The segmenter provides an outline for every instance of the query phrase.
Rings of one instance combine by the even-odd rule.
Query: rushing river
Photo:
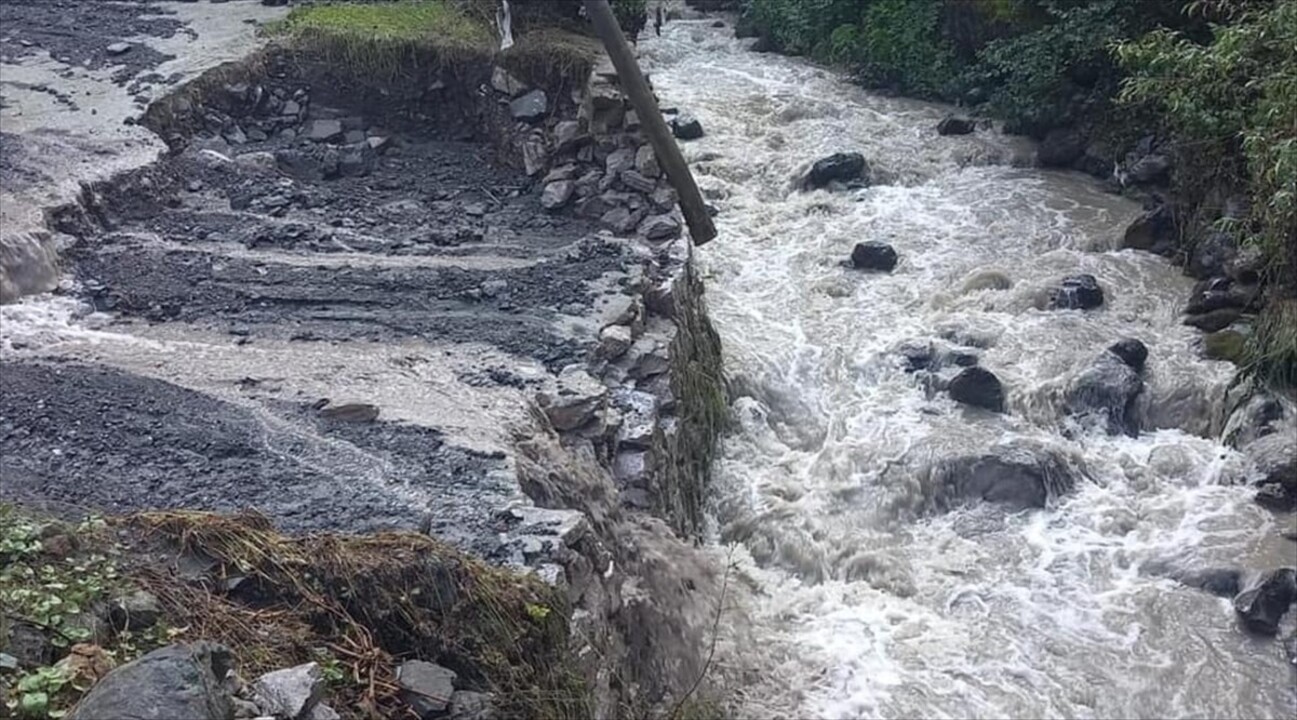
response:
[[[1242,633],[1227,601],[1167,580],[1165,569],[1229,565],[1261,570],[1292,562],[1293,546],[1278,537],[1274,516],[1253,504],[1239,456],[1213,438],[1232,366],[1199,358],[1196,331],[1179,323],[1191,281],[1159,256],[1116,249],[1124,226],[1140,209],[1082,175],[1030,169],[1031,150],[986,128],[964,138],[938,137],[934,127],[948,108],[869,93],[801,59],[753,53],[709,21],[681,21],[640,44],[662,102],[699,116],[708,135],[684,146],[700,186],[719,209],[719,239],[699,251],[708,282],[709,308],[726,348],[737,426],[725,439],[716,471],[716,541],[732,547],[729,595],[717,665],[749,716],[882,717],[1294,717],[1297,691],[1278,642]],[[981,504],[938,515],[916,511],[925,472],[942,459],[1011,443],[1056,451],[1083,480],[1044,510],[1013,513]],[[1143,430],[1137,438],[1062,431],[1060,390],[1112,342],[1137,337],[1149,347]],[[969,345],[1007,385],[1008,413],[997,415],[965,409],[906,372],[896,347],[911,341]],[[815,159],[840,151],[862,151],[883,182],[862,191],[802,193],[793,184]],[[1096,275],[1108,295],[1105,308],[1087,312],[1040,310],[1050,284],[1079,271]],[[862,240],[886,240],[902,258],[892,274],[862,274],[839,265]],[[1009,290],[964,290],[966,281],[988,271],[1004,272],[1013,283]]]

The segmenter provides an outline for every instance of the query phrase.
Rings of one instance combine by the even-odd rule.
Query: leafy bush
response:
[[[1052,128],[1067,124],[1094,107],[1105,103],[1115,90],[1116,74],[1108,48],[1131,31],[1131,3],[1121,0],[1104,0],[1073,6],[1054,0],[1041,2],[1047,18],[1038,29],[990,42],[978,54],[978,62],[967,74],[967,83],[984,90],[988,111],[1004,119],[1010,129],[1039,135]]]
[[[1190,183],[1197,179],[1219,182],[1212,172],[1241,154],[1245,183],[1249,186],[1253,210],[1252,227],[1245,229],[1244,240],[1260,246],[1266,254],[1273,279],[1283,281],[1290,293],[1297,282],[1297,0],[1279,0],[1267,6],[1250,6],[1236,15],[1232,24],[1214,26],[1211,40],[1206,45],[1165,29],[1152,32],[1137,40],[1119,45],[1117,55],[1130,76],[1122,84],[1120,99],[1125,104],[1151,104],[1161,109],[1166,127],[1187,149],[1185,160],[1194,163],[1181,182]]]

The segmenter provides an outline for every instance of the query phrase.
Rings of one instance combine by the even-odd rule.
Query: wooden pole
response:
[[[632,103],[659,162],[677,191],[680,205],[695,244],[702,245],[716,237],[716,230],[692,175],[628,44],[617,23],[607,0],[584,0],[586,10],[597,34],[602,41],[618,74],[621,88]]]

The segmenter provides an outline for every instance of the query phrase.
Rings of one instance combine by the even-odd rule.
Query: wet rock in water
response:
[[[570,365],[562,370],[559,375],[555,392],[551,394],[542,394],[538,399],[538,403],[544,410],[554,428],[561,431],[572,430],[582,426],[592,418],[596,412],[603,408],[608,394],[608,389],[578,365]]]
[[[535,89],[510,102],[510,111],[513,118],[517,120],[532,122],[542,119],[548,111],[548,100],[544,90]]]
[[[1128,225],[1124,234],[1122,247],[1152,252],[1166,256],[1175,250],[1176,232],[1173,212],[1168,205],[1160,205],[1152,209],[1146,211]]]
[[[562,180],[551,182],[544,187],[541,197],[541,206],[550,211],[556,211],[567,205],[572,198],[575,186],[574,182],[570,180]]]
[[[975,129],[975,122],[970,118],[953,115],[948,115],[939,122],[937,126],[937,131],[939,135],[946,136],[971,134]]]
[[[440,716],[445,713],[451,702],[454,692],[454,685],[457,675],[454,671],[426,661],[411,660],[403,663],[398,667],[396,675],[402,698],[414,711],[419,717],[425,720]]]
[[[863,155],[857,152],[837,153],[815,162],[804,181],[804,186],[808,189],[822,188],[832,182],[847,182],[861,180],[868,183],[870,172],[868,165]]]
[[[638,232],[647,239],[659,241],[678,237],[681,231],[680,223],[673,215],[667,214],[648,216],[639,226]]]
[[[1092,309],[1102,306],[1104,302],[1104,293],[1096,278],[1089,274],[1079,274],[1063,278],[1059,287],[1052,291],[1049,305],[1050,309]]]
[[[1258,496],[1258,501],[1274,509],[1291,509],[1297,506],[1297,438],[1289,432],[1279,431],[1259,438],[1243,447],[1243,454],[1255,469],[1254,482],[1265,493],[1265,497]]]
[[[1037,151],[1037,158],[1040,165],[1046,167],[1069,167],[1084,154],[1086,145],[1083,137],[1076,130],[1068,128],[1062,128],[1049,131],[1039,145]]]
[[[683,140],[692,140],[700,138],[704,136],[704,130],[699,120],[692,115],[682,114],[677,117],[672,119],[670,123],[673,135],[678,139]]]
[[[1150,153],[1140,158],[1128,167],[1126,171],[1127,182],[1133,184],[1152,184],[1166,181],[1172,166],[1171,160],[1165,155],[1158,153]]]
[[[1263,576],[1255,586],[1237,595],[1233,602],[1234,608],[1244,627],[1253,632],[1272,636],[1277,633],[1281,619],[1293,602],[1297,601],[1297,571],[1292,568],[1281,568]]]
[[[132,49],[132,47],[129,43],[123,42],[117,42],[108,45],[105,49],[108,54],[115,56],[124,54]]]
[[[1182,324],[1197,328],[1207,333],[1212,333],[1227,328],[1242,316],[1242,311],[1237,308],[1223,308],[1197,315],[1193,315],[1186,317]]]
[[[1005,393],[1001,381],[990,371],[980,367],[967,367],[951,379],[947,387],[947,391],[951,398],[960,403],[1000,413],[1005,412]]]
[[[1108,347],[1108,351],[1137,372],[1143,372],[1148,356],[1148,349],[1142,341],[1132,338],[1125,338]]]
[[[140,590],[129,595],[118,598],[112,602],[109,613],[109,619],[114,629],[136,631],[146,629],[154,626],[160,617],[162,610],[158,600],[153,594]]]
[[[195,720],[229,720],[234,714],[232,697],[220,682],[231,667],[229,651],[213,643],[200,642],[192,644],[166,646],[112,671],[92,688],[66,718],[70,720],[101,720],[105,718],[183,718]]]
[[[1242,574],[1239,570],[1231,568],[1209,568],[1204,570],[1190,571],[1175,574],[1174,579],[1189,587],[1202,590],[1218,597],[1232,598],[1238,594],[1242,585]]]
[[[255,681],[253,688],[255,701],[263,713],[285,718],[306,718],[322,699],[325,691],[324,674],[316,662],[301,665],[264,674]]]
[[[1189,275],[1199,279],[1224,276],[1226,269],[1238,255],[1237,242],[1231,234],[1223,232],[1210,232],[1204,237],[1198,239],[1190,252],[1186,268]]]
[[[306,138],[314,142],[328,142],[340,138],[343,134],[344,130],[341,121],[336,119],[318,119],[311,122],[307,128],[306,133]]]
[[[1076,485],[1076,474],[1061,455],[1051,450],[1022,444],[1012,444],[996,448],[989,453],[959,457],[943,461],[935,468],[934,477],[939,481],[930,500],[939,508],[944,509],[961,500],[980,500],[1004,505],[1015,509],[1044,508],[1050,498],[1071,490]]]
[[[1241,294],[1231,293],[1233,282],[1226,278],[1209,278],[1196,284],[1191,294],[1190,299],[1185,311],[1190,315],[1198,315],[1225,308],[1241,306],[1237,303],[1243,300]]]
[[[354,423],[367,423],[375,421],[379,415],[380,409],[375,405],[364,403],[351,403],[335,406],[327,406],[320,410],[320,416],[336,421]]]
[[[878,241],[869,241],[856,244],[852,251],[851,258],[852,266],[857,269],[874,270],[889,272],[894,269],[898,261],[897,253],[889,244]]]
[[[1274,483],[1263,483],[1257,487],[1257,492],[1253,499],[1259,506],[1278,512],[1289,512],[1297,509],[1297,495],[1291,494],[1281,485]]]
[[[1083,420],[1100,422],[1110,435],[1125,434],[1133,437],[1138,434],[1139,426],[1136,410],[1136,402],[1145,385],[1138,369],[1111,349],[1099,357],[1097,361],[1074,380],[1066,391],[1064,409],[1065,413]],[[1131,348],[1121,347],[1122,352],[1136,351]]]

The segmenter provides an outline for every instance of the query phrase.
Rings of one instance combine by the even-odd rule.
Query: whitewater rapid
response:
[[[1279,537],[1274,516],[1253,503],[1242,458],[1216,439],[1232,366],[1199,358],[1197,332],[1179,323],[1191,281],[1160,256],[1117,248],[1124,227],[1141,209],[1080,174],[1032,169],[1030,147],[985,128],[968,137],[938,137],[934,126],[949,108],[869,93],[804,60],[751,52],[726,29],[700,20],[674,22],[639,45],[662,103],[698,116],[707,136],[683,146],[704,195],[718,207],[719,239],[699,250],[712,315],[726,350],[736,427],[725,437],[715,472],[714,541],[732,564],[715,669],[745,717],[1294,717],[1297,691],[1278,642],[1240,631],[1229,602],[1166,579],[1166,569],[1228,566],[1262,570],[1293,562],[1293,546]],[[1012,513],[982,504],[935,516],[920,510],[922,474],[938,460],[1011,442],[1057,451],[1084,480],[1044,510]],[[1111,343],[1131,336],[1149,346],[1143,432],[1136,438],[1062,432],[1061,390]],[[897,347],[915,341],[971,349],[1008,389],[1007,414],[968,411],[905,372]],[[818,157],[851,150],[865,154],[878,182],[864,191],[800,193],[794,183]],[[1105,308],[1088,312],[1041,310],[1050,285],[1076,272],[1096,275],[1108,295]],[[902,258],[892,274],[861,274],[840,265],[864,239],[890,242]],[[1007,275],[1011,289],[964,291],[965,283],[989,271]]]

